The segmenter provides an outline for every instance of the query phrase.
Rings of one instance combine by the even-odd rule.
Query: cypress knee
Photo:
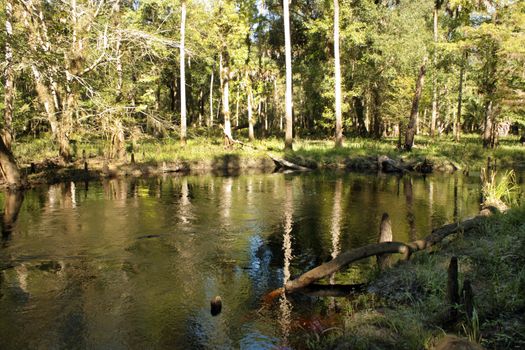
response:
[[[459,302],[458,264],[457,257],[452,257],[449,266],[448,270],[447,291],[447,301],[449,308],[449,313],[450,321],[455,322],[457,319],[457,305]]]

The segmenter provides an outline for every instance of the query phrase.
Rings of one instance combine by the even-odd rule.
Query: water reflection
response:
[[[337,257],[340,252],[340,240],[341,230],[342,210],[341,206],[342,196],[343,183],[341,178],[336,180],[335,184],[333,204],[332,223],[330,231],[332,240],[332,251],[331,255],[332,259]],[[334,297],[331,296],[329,306],[333,312],[336,308],[336,301]],[[335,283],[335,273],[330,276],[329,284],[334,285]]]
[[[291,181],[286,181],[284,185],[285,189],[285,196],[283,208],[284,214],[284,221],[283,244],[282,250],[284,255],[283,278],[283,285],[290,280],[291,276],[290,270],[290,266],[292,258],[292,227],[293,223],[292,219],[293,215],[293,185]],[[288,345],[288,340],[290,333],[292,306],[285,293],[282,293],[279,300],[280,312],[280,322],[283,341],[284,345]]]
[[[4,209],[2,219],[2,239],[5,241],[9,239],[11,235],[22,205],[24,199],[24,195],[22,191],[11,190],[7,190],[4,194]]]
[[[241,348],[273,348],[284,345],[292,346],[298,319],[320,314],[320,310],[335,309],[335,300],[304,297],[281,298],[275,306],[261,311],[260,299],[269,291],[282,286],[285,281],[349,249],[375,242],[382,212],[390,213],[394,240],[405,241],[428,234],[433,227],[479,212],[479,177],[412,177],[318,174],[295,176],[273,174],[232,177],[173,177],[142,179],[109,179],[83,186],[75,182],[39,187],[22,194],[5,192],[0,198],[3,205],[2,228],[3,245],[0,249],[0,337],[4,349],[37,348]],[[223,312],[213,319],[209,312],[209,302],[217,294],[223,299]],[[335,284],[345,283],[346,274],[339,274],[324,282]]]
[[[413,183],[412,178],[408,177],[404,177],[403,181],[404,187],[404,191],[406,202],[407,218],[407,222],[409,226],[409,233],[408,235],[409,241],[413,241],[417,239],[416,226],[415,221],[414,206]]]

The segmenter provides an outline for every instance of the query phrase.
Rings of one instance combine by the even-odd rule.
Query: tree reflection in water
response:
[[[332,220],[330,232],[331,232],[332,247],[332,251],[331,255],[332,259],[336,258],[339,254],[341,249],[340,244],[341,227],[342,215],[342,206],[341,208],[343,183],[341,178],[338,178],[335,183],[334,199],[333,206]],[[336,306],[336,299],[331,296],[329,306],[331,310],[335,310]],[[330,281],[329,281],[331,285],[335,284],[335,272],[330,277]]]
[[[291,181],[285,181],[285,196],[283,210],[284,208],[284,227],[283,244],[284,260],[283,273],[284,277],[283,281],[283,285],[291,278],[290,268],[290,264],[293,257],[292,254],[292,237],[293,215],[293,185]],[[282,293],[279,300],[280,312],[280,322],[283,342],[286,346],[290,335],[292,306],[291,302],[287,299],[286,294]]]
[[[2,218],[2,240],[7,241],[10,237],[12,233],[16,222],[24,199],[24,195],[22,191],[12,190],[7,189],[4,193],[5,198],[3,215]]]

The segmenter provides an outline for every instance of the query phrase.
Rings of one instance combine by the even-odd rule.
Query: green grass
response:
[[[367,169],[377,156],[386,155],[393,158],[416,161],[427,159],[432,160],[437,167],[446,166],[452,162],[456,167],[477,170],[486,165],[488,156],[497,160],[498,165],[505,167],[525,167],[525,148],[518,143],[516,137],[511,137],[501,140],[500,146],[494,150],[483,149],[479,135],[465,135],[459,144],[446,137],[434,140],[421,136],[416,139],[416,144],[411,153],[399,151],[396,146],[397,140],[390,138],[379,140],[360,138],[347,139],[343,148],[335,148],[332,140],[295,140],[293,152],[283,153],[283,140],[275,138],[257,140],[252,143],[243,138],[239,139],[250,146],[235,145],[230,149],[225,149],[221,135],[212,135],[208,137],[198,136],[189,139],[186,146],[181,146],[178,139],[167,137],[162,139],[146,138],[137,142],[134,148],[136,162],[166,162],[178,160],[191,163],[210,162],[228,156],[244,159],[264,159],[268,151],[302,165],[320,168],[342,168]],[[40,162],[46,159],[56,157],[57,153],[56,145],[47,137],[39,139],[22,139],[14,144],[14,153],[20,163]],[[81,157],[83,150],[90,157],[104,157],[109,145],[106,139],[75,140],[72,148],[76,157]],[[129,153],[132,149],[130,142],[127,148]]]

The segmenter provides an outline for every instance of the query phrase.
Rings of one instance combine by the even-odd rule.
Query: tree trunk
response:
[[[283,16],[285,35],[285,49],[286,71],[286,83],[285,106],[286,111],[285,116],[286,121],[285,138],[285,150],[292,150],[293,146],[293,122],[292,79],[291,49],[290,21],[289,16],[289,0],[283,0]]]
[[[334,0],[334,52],[335,84],[335,147],[342,147],[343,143],[342,126],[342,110],[341,103],[342,105],[341,86],[341,72],[340,63],[339,40],[339,0]]]
[[[461,120],[462,106],[463,88],[463,84],[465,72],[466,61],[467,57],[465,52],[463,59],[461,63],[460,74],[458,93],[458,100],[456,122],[456,126],[455,141],[458,142],[460,141],[461,129]]]
[[[273,94],[274,104],[274,121],[276,117],[278,113],[279,115],[279,129],[282,133],[283,129],[283,115],[280,111],[278,99],[278,95],[277,78],[275,78],[273,82],[274,88]]]
[[[249,141],[253,141],[254,139],[254,131],[253,110],[253,92],[251,84],[251,81],[247,73],[247,81],[248,89],[247,104],[248,126]]]
[[[11,20],[12,18],[12,9],[13,11],[11,0],[6,0],[5,9],[6,18],[5,26],[6,30],[5,51],[5,60],[6,64],[5,69],[4,102],[4,127],[2,136],[5,147],[9,150],[11,149],[12,139],[12,123],[13,115],[14,93],[14,83],[13,60],[13,51],[11,45],[13,33]]]
[[[485,120],[483,138],[483,144],[484,148],[494,147],[493,146],[492,138],[493,132],[493,113],[494,115],[493,101],[489,101],[486,103],[485,112]]]
[[[381,102],[382,104],[379,87],[375,86],[372,89],[372,112],[373,130],[373,134],[374,138],[379,139],[381,138],[383,131],[381,112]]]
[[[263,103],[262,110],[262,116],[264,120],[264,126],[263,130],[264,132],[264,136],[265,138],[268,134],[269,128],[269,123],[267,109],[267,98],[265,97],[262,103]]]
[[[227,54],[225,58],[221,53],[220,64],[220,68],[222,84],[222,111],[224,123],[223,130],[225,137],[225,146],[231,146],[232,135],[231,130],[231,125],[229,103],[229,85],[230,73],[228,65],[228,61]]]
[[[433,77],[433,89],[432,108],[432,112],[430,128],[430,136],[433,138],[435,135],[436,123],[438,116],[438,106],[437,83],[437,54],[438,32],[438,9],[436,6],[433,11],[433,28],[434,40],[433,63],[434,72]]]
[[[236,105],[235,120],[235,126],[238,127],[239,125],[239,108],[240,90],[240,86],[237,87],[236,101]]]
[[[121,34],[119,31],[117,35],[116,52],[116,59],[117,81],[117,88],[116,101],[117,103],[121,101],[123,96],[122,97],[123,77],[123,68],[121,59],[120,54],[121,56]]]
[[[210,94],[209,98],[210,102],[210,115],[208,123],[208,127],[212,127],[213,125],[214,120],[213,103],[213,91],[214,77],[214,73],[213,69],[212,69],[210,81]]]
[[[360,96],[355,96],[352,98],[353,104],[353,108],[355,112],[357,123],[357,132],[359,136],[366,136],[367,132],[367,127],[365,111],[363,103],[363,98]]]
[[[23,186],[23,179],[20,172],[15,159],[11,151],[5,145],[2,138],[0,138],[0,169],[9,188],[19,188]]]
[[[199,100],[198,119],[198,124],[200,128],[203,124],[204,106],[204,92],[202,86],[200,89],[199,96]]]
[[[185,34],[186,12],[186,1],[181,1],[181,17],[180,36],[181,34],[180,43],[180,79],[181,111],[180,139],[182,145],[186,145],[187,132],[186,99],[185,67]]]
[[[424,83],[424,78],[426,70],[426,58],[420,69],[419,74],[416,85],[416,90],[414,95],[410,117],[406,132],[405,139],[405,144],[404,146],[405,150],[409,151],[413,148],[415,134],[416,120],[419,108],[419,103],[421,96]]]
[[[32,71],[35,81],[35,88],[39,99],[44,108],[51,130],[53,137],[57,139],[58,123],[56,116],[56,111],[54,102],[47,86],[44,84],[41,73],[35,65],[31,66]]]

